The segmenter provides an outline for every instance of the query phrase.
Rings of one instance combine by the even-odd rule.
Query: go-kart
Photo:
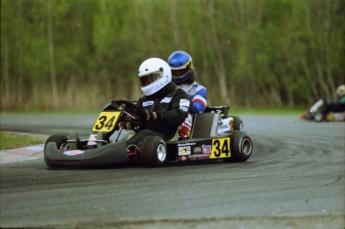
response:
[[[312,106],[308,111],[300,115],[300,118],[305,120],[309,120],[319,122],[326,121],[330,122],[335,121],[345,121],[345,112],[328,112],[325,114],[324,115],[322,111],[325,109],[326,104],[324,100],[322,99],[320,99],[314,104]]]
[[[208,160],[221,159],[225,162],[244,162],[252,155],[253,145],[251,138],[242,130],[243,122],[238,116],[228,116],[229,106],[212,106],[214,107],[207,107],[206,112],[193,115],[193,121],[191,133],[189,139],[182,139],[176,138],[166,142],[161,137],[155,136],[146,137],[140,145],[138,155],[139,165],[146,167],[158,167],[170,163],[204,160]],[[113,100],[104,107],[93,127],[92,132],[88,138],[84,139],[80,139],[77,133],[73,133],[69,136],[55,135],[50,136],[46,141],[44,148],[44,159],[47,166],[51,168],[61,168],[113,166],[130,163],[131,161],[126,148],[126,140],[133,136],[143,123],[139,113],[143,110],[132,102],[124,100]]]

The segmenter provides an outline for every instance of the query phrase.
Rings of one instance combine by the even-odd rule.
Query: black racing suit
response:
[[[141,98],[137,101],[137,105],[142,108],[147,109],[151,112],[156,112],[158,118],[154,121],[150,121],[143,125],[134,136],[127,141],[127,145],[134,145],[139,146],[140,142],[142,142],[145,137],[152,135],[158,136],[162,137],[165,141],[170,140],[175,134],[178,128],[186,118],[190,112],[192,107],[192,103],[189,96],[185,91],[181,89],[176,87],[175,83],[171,82],[163,88],[158,92],[150,96],[145,96]]]
[[[341,96],[343,97],[337,98],[339,99],[335,101],[331,100],[326,103],[322,109],[323,119],[326,119],[327,114],[330,112],[344,112],[345,110],[345,96]]]

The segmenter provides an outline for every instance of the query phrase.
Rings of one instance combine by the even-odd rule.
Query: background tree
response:
[[[253,107],[309,106],[317,99],[334,97],[336,86],[345,83],[344,65],[345,55],[344,39],[345,35],[345,19],[344,15],[345,1],[339,0],[307,0],[303,1],[285,0],[208,0],[116,0],[1,0],[1,78],[0,83],[1,111],[38,109],[42,110],[61,109],[98,110],[112,97],[134,100],[138,98],[141,94],[137,77],[137,70],[141,62],[150,57],[160,57],[166,60],[171,52],[183,49],[192,55],[196,69],[198,80],[208,88],[210,104],[228,104],[232,106]]]

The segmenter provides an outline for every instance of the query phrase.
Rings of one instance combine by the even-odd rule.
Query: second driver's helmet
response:
[[[193,64],[191,56],[186,52],[182,51],[174,51],[168,58],[168,62],[171,68],[172,72],[172,80],[177,84],[190,84],[194,82]]]
[[[168,64],[163,60],[159,58],[151,58],[146,60],[140,65],[139,70],[139,74],[138,74],[140,81],[141,85],[141,89],[144,94],[144,95],[149,96],[159,91],[160,90],[172,81],[171,70]]]
[[[341,85],[337,87],[336,91],[338,98],[340,98],[344,96],[345,96],[345,85]]]

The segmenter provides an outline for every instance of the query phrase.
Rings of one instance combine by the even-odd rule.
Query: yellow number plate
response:
[[[217,139],[213,139],[212,142],[212,150],[210,156],[210,158],[214,159],[221,158],[227,158],[231,156],[230,145],[230,138],[221,138]]]
[[[92,131],[97,132],[109,132],[113,130],[116,124],[121,112],[101,112],[101,113],[93,127]]]

